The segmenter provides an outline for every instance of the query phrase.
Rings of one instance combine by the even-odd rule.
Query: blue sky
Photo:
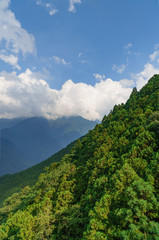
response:
[[[23,116],[43,116],[51,118],[56,118],[64,116],[80,115],[88,119],[102,119],[104,114],[108,114],[110,110],[114,105],[126,101],[135,85],[139,90],[154,73],[159,73],[159,4],[158,0],[53,0],[1,0],[0,5],[0,106],[1,110],[0,117],[4,117],[9,118]]]

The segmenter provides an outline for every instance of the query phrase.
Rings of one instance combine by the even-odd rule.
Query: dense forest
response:
[[[64,155],[61,161],[53,163],[45,169],[45,172],[40,175],[36,184],[31,187],[27,186],[18,193],[15,193],[4,201],[3,206],[0,210],[0,239],[7,240],[7,239],[38,240],[50,239],[55,240],[116,240],[120,239],[129,240],[159,240],[159,75],[154,75],[149,81],[139,92],[134,88],[130,97],[126,104],[115,106],[108,116],[104,116],[101,124],[97,124],[94,130],[90,130],[86,136],[78,140],[69,153]]]

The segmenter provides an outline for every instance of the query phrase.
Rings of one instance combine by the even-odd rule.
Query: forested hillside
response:
[[[57,162],[48,167],[46,172],[41,174],[36,184],[32,187],[26,187],[19,193],[15,193],[10,197],[4,201],[3,207],[0,210],[0,239],[6,240],[11,239],[36,240],[41,239],[64,240],[117,240],[121,239],[128,240],[155,240],[159,239],[159,75],[155,75],[139,92],[134,88],[132,93],[126,104],[115,106],[108,116],[105,116],[101,122],[83,138],[77,141],[76,145],[72,148],[71,152],[63,157],[61,162]]]
[[[45,171],[45,168],[51,165],[51,163],[60,161],[65,154],[69,153],[72,148],[75,144],[76,141],[75,141],[71,143],[65,148],[64,148],[46,160],[32,167],[14,174],[8,174],[0,177],[0,207],[1,207],[4,200],[11,195],[16,192],[18,192],[23,188],[28,185],[29,186],[33,186],[37,181],[40,174]]]

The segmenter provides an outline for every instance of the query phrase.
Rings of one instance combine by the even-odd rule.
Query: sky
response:
[[[48,118],[56,119],[64,116],[68,117],[78,115],[90,120],[101,120],[105,114],[108,114],[115,104],[125,103],[135,85],[139,91],[155,73],[159,75],[159,0],[153,0],[39,0],[0,0],[0,118],[7,118],[41,116]]]

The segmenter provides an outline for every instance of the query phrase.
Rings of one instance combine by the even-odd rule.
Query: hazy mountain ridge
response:
[[[54,163],[47,169],[45,173],[41,174],[36,184],[32,188],[26,187],[18,194],[14,194],[4,201],[3,208],[0,209],[0,234],[4,240],[11,238],[20,239],[40,239],[91,240],[100,239],[125,240],[129,239],[140,240],[155,240],[159,238],[159,75],[156,75],[150,79],[147,85],[138,92],[134,89],[127,103],[115,106],[108,116],[104,117],[101,124],[97,124],[93,130],[89,132],[86,136],[78,140],[70,152],[63,157],[61,162]]]
[[[12,118],[14,119],[1,118],[0,121],[0,129],[8,128],[13,126],[17,124],[26,118]]]
[[[32,166],[46,159],[56,152],[64,147],[71,142],[85,134],[91,129],[95,126],[96,122],[90,121],[79,117],[63,118],[55,120],[49,120],[44,118],[36,117],[25,119],[1,120],[0,123],[3,122],[1,128],[5,126],[6,128],[1,129],[1,155],[0,164],[1,162],[0,176],[9,173],[14,173]]]

